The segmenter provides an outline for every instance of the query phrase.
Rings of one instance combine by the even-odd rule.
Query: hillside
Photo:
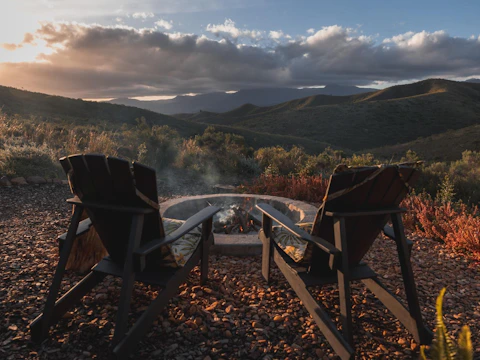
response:
[[[445,132],[450,129],[455,130],[480,123],[480,83],[458,82],[439,79],[430,79],[411,84],[395,86],[370,93],[339,97],[335,96],[316,95],[268,107],[244,106],[233,111],[218,114],[204,113],[189,115],[180,115],[182,119],[213,124],[222,124],[264,132],[307,138],[313,140],[326,142],[357,151],[365,149],[403,143]]]
[[[360,88],[353,86],[328,85],[323,88],[305,88],[301,89],[289,88],[276,88],[248,89],[240,90],[234,93],[217,92],[202,94],[194,96],[178,96],[172,99],[168,100],[144,101],[126,98],[112,99],[111,103],[138,107],[165,114],[193,113],[201,111],[218,112],[224,112],[229,111],[248,103],[258,106],[269,106],[296,99],[319,94],[340,96],[356,94],[374,91],[376,89]]]
[[[415,151],[421,159],[428,161],[452,161],[460,159],[462,154],[465,150],[480,151],[480,124],[471,126],[456,130],[452,130],[439,134],[434,135],[424,138],[420,138],[413,141],[401,144],[372,149],[364,150],[363,153],[372,153],[376,157],[386,159],[400,159],[409,150]]]
[[[114,130],[119,130],[124,123],[130,126],[136,126],[135,119],[144,117],[150,125],[166,125],[178,131],[181,136],[187,138],[203,132],[209,124],[200,123],[181,119],[134,107],[82,100],[31,92],[8,87],[0,86],[0,110],[7,115],[18,115],[23,118],[27,118],[32,121],[43,122],[51,122],[63,127],[68,128],[79,126],[99,126],[103,129]],[[280,145],[287,147],[295,145],[304,147],[307,152],[314,153],[322,151],[328,144],[309,139],[298,138],[288,135],[275,135],[262,133],[246,128],[234,128],[220,125],[216,127],[218,131],[243,135],[248,145],[255,148]]]

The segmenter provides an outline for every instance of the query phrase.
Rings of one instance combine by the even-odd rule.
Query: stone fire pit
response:
[[[261,243],[257,235],[262,215],[254,206],[258,203],[267,203],[287,216],[295,222],[313,222],[318,208],[306,203],[286,198],[265,195],[243,194],[216,194],[214,195],[203,195],[184,197],[169,200],[160,204],[160,210],[162,217],[172,218],[185,220],[202,209],[210,205],[220,206],[223,210],[214,217],[215,231],[215,242],[211,253],[226,255],[243,256],[262,254]],[[238,219],[239,211],[246,216]],[[224,226],[226,232],[234,231],[227,234],[221,233]],[[248,228],[249,232],[243,233],[239,231]],[[232,217],[237,223],[229,224]]]

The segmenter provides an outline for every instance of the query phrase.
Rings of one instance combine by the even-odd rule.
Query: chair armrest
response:
[[[65,200],[70,204],[82,206],[88,208],[107,210],[137,214],[148,214],[159,210],[157,210],[152,208],[132,206],[132,207],[120,205],[115,205],[97,202],[82,201],[79,197],[75,197]]]
[[[385,236],[395,241],[396,241],[396,239],[393,228],[387,225],[385,225],[383,229],[383,232]],[[413,241],[406,239],[406,242],[409,248],[410,249],[411,249],[413,245]]]
[[[387,208],[375,210],[367,211],[363,211],[343,212],[339,212],[325,211],[324,215],[328,216],[333,217],[351,217],[362,216],[381,215],[385,215],[397,213],[402,213],[408,211],[404,208],[400,208],[397,207],[393,208]]]
[[[303,240],[310,242],[314,244],[322,250],[329,254],[336,255],[340,253],[340,252],[334,245],[323,239],[319,237],[311,235],[304,230],[295,225],[292,220],[271,206],[267,204],[257,204],[256,207],[264,214],[281,225],[282,227]]]
[[[167,236],[161,239],[155,239],[147,243],[139,248],[135,251],[135,255],[143,257],[147,255],[160,247],[171,243],[177,240],[188,233],[193,229],[202,223],[212,218],[215,214],[221,210],[218,206],[210,206],[203,209],[188,219],[176,230]]]
[[[90,219],[88,218],[79,223],[76,233],[76,237],[80,236],[88,232],[90,229],[92,225],[92,223]],[[66,241],[67,233],[64,233],[58,237],[57,240],[61,243],[65,242]]]

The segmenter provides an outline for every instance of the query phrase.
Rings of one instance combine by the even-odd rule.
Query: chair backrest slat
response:
[[[319,236],[335,245],[335,239],[333,227],[334,219],[325,215],[325,211],[342,212],[367,211],[398,206],[409,190],[407,185],[415,182],[418,176],[418,171],[412,167],[399,165],[390,165],[381,167],[369,167],[357,169],[352,169],[332,175],[327,190],[326,200],[320,208],[313,226],[312,235]],[[388,215],[370,215],[359,217],[351,217],[345,218],[349,264],[354,266],[359,263],[369,249],[388,220]],[[326,271],[328,262],[324,253],[314,248],[311,263],[311,271]]]
[[[68,175],[72,190],[82,201],[100,204],[111,204],[119,206],[151,208],[154,202],[158,204],[155,170],[138,164],[133,167],[135,175],[129,162],[121,159],[94,154],[87,155],[76,155],[61,159],[62,166]],[[131,225],[134,214],[127,212],[101,209],[87,206],[86,209],[95,229],[113,261],[123,265],[129,238]],[[164,236],[160,215],[158,210],[145,215],[142,233],[141,244],[145,243],[155,238],[159,238]],[[149,206],[138,194],[138,190],[152,201]]]
[[[135,194],[135,187],[133,179],[133,175],[128,161],[121,159],[112,157],[108,157],[107,160],[110,171],[113,183],[113,189],[114,193],[118,194],[122,194],[123,201],[132,202],[131,205],[135,203],[137,198]]]
[[[134,161],[133,166],[136,188],[145,196],[153,202],[158,204],[158,196],[156,178],[156,174],[154,169]],[[152,214],[148,214],[145,218],[144,225],[145,233],[152,233],[150,232],[158,233],[159,237],[164,237],[165,235],[162,221],[161,220],[159,211],[157,211]]]
[[[83,199],[96,200],[97,193],[91,179],[90,173],[87,166],[83,154],[76,154],[78,155],[69,156],[68,161],[70,162],[71,168],[73,172],[74,182],[78,196]]]
[[[98,198],[103,200],[114,201],[113,183],[108,166],[106,158],[104,155],[88,154],[84,155],[85,161],[87,165],[90,172],[92,182],[94,186],[97,193]]]

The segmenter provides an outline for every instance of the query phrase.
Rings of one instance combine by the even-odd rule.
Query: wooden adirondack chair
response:
[[[125,358],[177,291],[179,286],[185,281],[192,268],[200,262],[201,275],[200,280],[202,284],[207,280],[209,247],[213,241],[212,226],[212,216],[221,209],[211,206],[202,210],[187,220],[176,230],[166,236],[159,211],[155,170],[135,162],[132,167],[130,163],[124,160],[92,154],[93,155],[75,155],[59,159],[68,177],[74,198],[66,200],[75,207],[68,231],[61,244],[60,257],[48,295],[43,313],[30,324],[32,340],[41,341],[48,336],[50,327],[60,320],[66,312],[107,275],[119,276],[123,278],[113,340],[113,354],[120,358]],[[109,255],[95,265],[85,277],[58,300],[57,296],[68,259],[76,236],[85,233],[92,223]],[[130,304],[135,280],[161,286],[162,290],[131,328],[127,329]],[[198,234],[197,244],[188,259],[183,259],[183,266],[178,265],[172,250],[176,243],[193,230]],[[81,216],[85,208],[90,218],[80,222]]]
[[[389,165],[387,166],[358,168],[332,174],[324,201],[320,207],[310,233],[297,226],[287,217],[267,204],[258,204],[257,208],[263,212],[263,226],[258,235],[263,243],[262,273],[265,279],[269,281],[271,260],[272,258],[309,312],[336,353],[343,359],[352,359],[354,352],[351,307],[350,282],[361,280],[413,335],[416,341],[422,344],[431,344],[432,334],[423,323],[410,260],[411,242],[406,239],[402,222],[401,213],[406,211],[398,206],[407,193],[410,185],[418,178],[419,173],[414,167],[407,165]],[[382,230],[387,237],[395,241],[399,257],[408,305],[408,309],[380,282],[376,273],[361,260]],[[342,332],[309,292],[308,287],[337,283],[339,291]],[[272,221],[279,223],[281,227],[272,227]],[[387,225],[388,220],[392,222],[393,228]]]

